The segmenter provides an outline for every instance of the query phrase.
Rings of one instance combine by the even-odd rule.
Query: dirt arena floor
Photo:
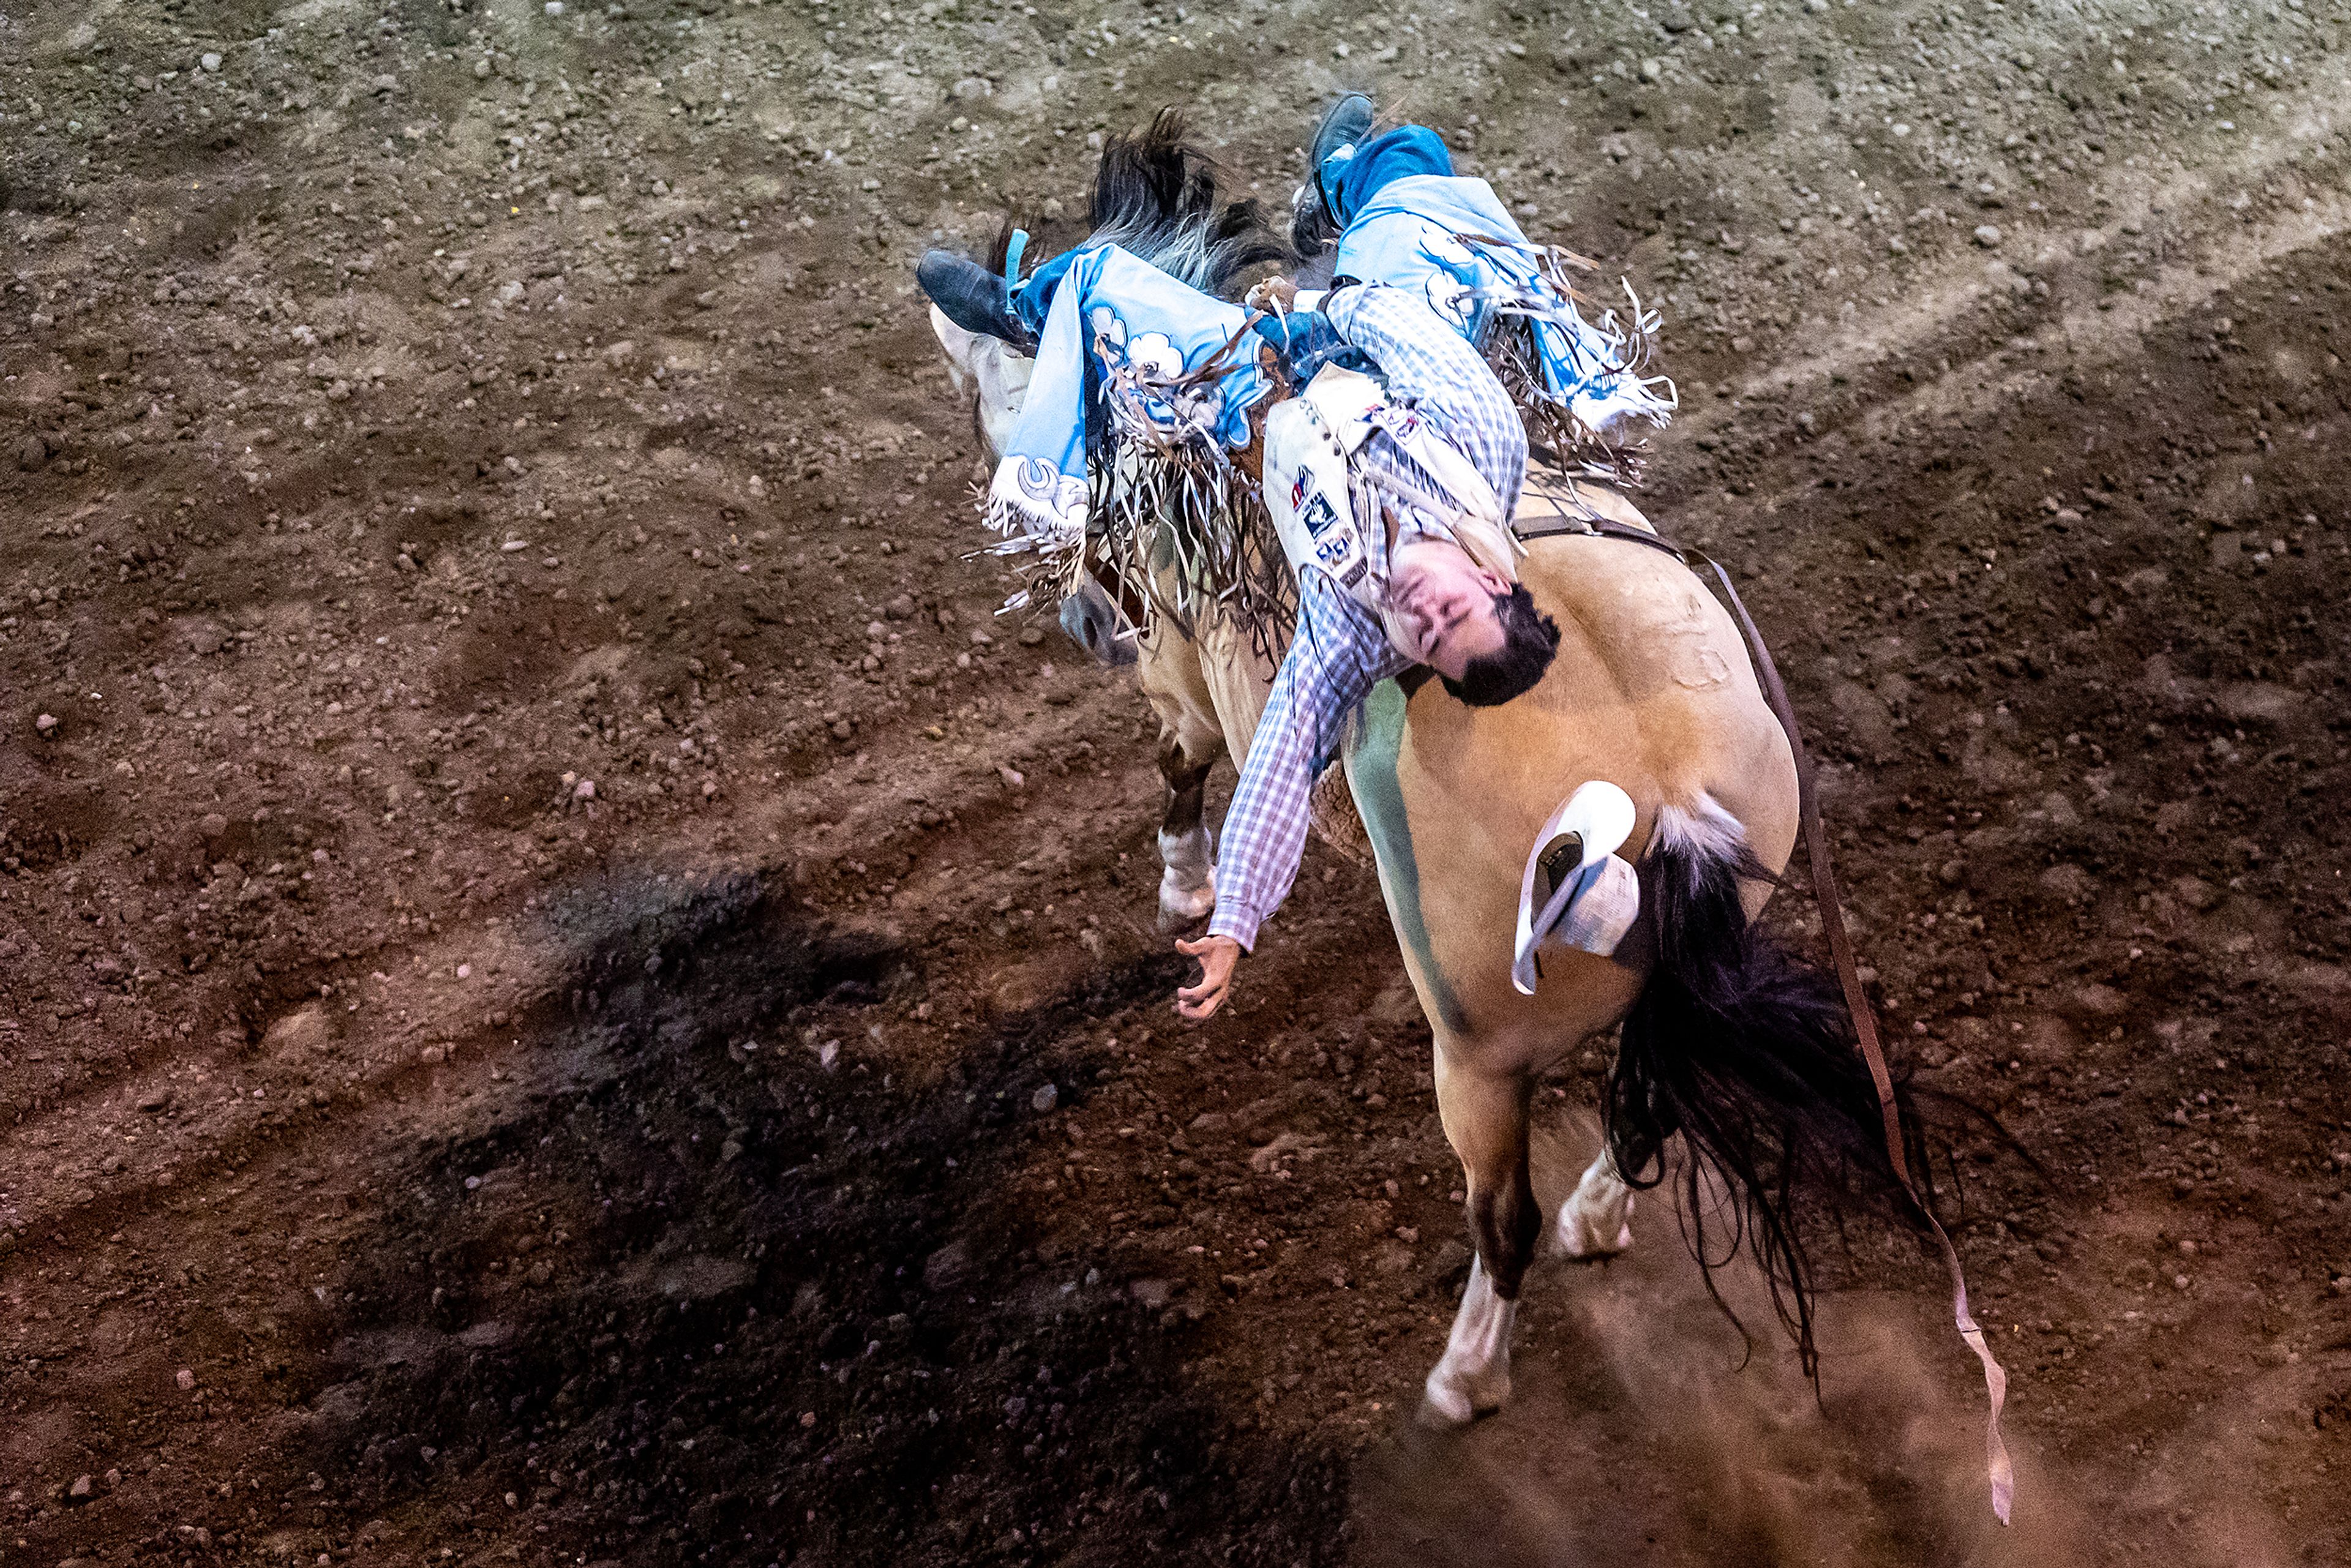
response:
[[[1544,4],[452,0],[19,0],[0,26],[0,1563],[824,1564],[2340,1563],[2351,1560],[2351,890],[2345,886],[2351,414],[2345,0]],[[1009,580],[973,549],[977,446],[911,287],[925,246],[980,246],[1010,205],[1066,244],[1101,135],[1186,104],[1244,193],[1286,198],[1312,111],[1351,84],[1437,126],[1541,235],[1598,256],[1659,306],[1684,413],[1660,445],[1648,510],[1733,566],[1807,714],[1872,982],[1920,1078],[1993,1108],[2035,1160],[1962,1142],[1963,1253],[2013,1388],[2016,1525],[1991,1524],[1980,1479],[1980,1394],[1928,1259],[1860,1231],[1837,1253],[1820,1402],[1767,1340],[1746,1361],[1660,1209],[1614,1263],[1535,1270],[1510,1410],[1455,1437],[1411,1422],[1469,1259],[1419,1020],[1369,874],[1319,848],[1225,1017],[1187,1029],[1170,1007],[1183,967],[1152,926],[1158,791],[1146,706],[1046,626],[992,616]],[[1551,1188],[1590,1151],[1597,1051],[1544,1092]]]

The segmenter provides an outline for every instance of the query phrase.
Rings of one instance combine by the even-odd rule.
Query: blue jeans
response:
[[[1448,151],[1434,131],[1423,126],[1410,125],[1392,130],[1358,147],[1350,159],[1327,161],[1318,172],[1322,191],[1333,218],[1343,229],[1380,189],[1396,179],[1416,175],[1453,176],[1454,169]]]
[[[1036,267],[1022,288],[1014,294],[1011,302],[1012,310],[1028,328],[1033,337],[1041,335],[1053,295],[1062,276],[1087,250],[1081,246],[1062,252]]]

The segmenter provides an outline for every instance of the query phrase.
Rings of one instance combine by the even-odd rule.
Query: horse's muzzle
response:
[[[1135,664],[1139,656],[1134,639],[1118,637],[1123,619],[1115,603],[1098,583],[1086,577],[1061,601],[1060,622],[1065,632],[1105,667],[1116,669]]]

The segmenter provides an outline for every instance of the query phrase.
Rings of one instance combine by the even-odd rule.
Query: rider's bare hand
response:
[[[1204,1020],[1216,1013],[1230,995],[1234,967],[1242,951],[1238,943],[1230,937],[1212,936],[1197,941],[1177,941],[1178,951],[1199,960],[1204,974],[1196,985],[1178,988],[1177,1006],[1179,1013],[1188,1020]]]
[[[1285,313],[1293,309],[1298,290],[1294,282],[1287,277],[1276,276],[1255,285],[1246,296],[1245,304],[1253,309],[1270,309]]]

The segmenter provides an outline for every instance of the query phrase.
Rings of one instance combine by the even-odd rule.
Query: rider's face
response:
[[[1458,682],[1471,661],[1500,652],[1505,642],[1495,604],[1496,597],[1509,593],[1508,582],[1476,565],[1456,544],[1416,538],[1399,545],[1392,557],[1386,627],[1392,642],[1403,654]]]

